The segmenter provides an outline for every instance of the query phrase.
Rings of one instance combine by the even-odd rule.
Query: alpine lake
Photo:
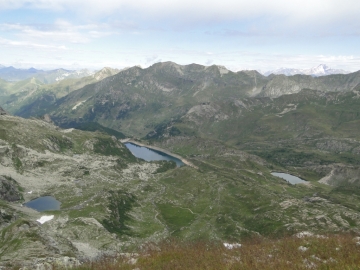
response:
[[[296,185],[294,184],[306,183],[308,182],[298,177],[285,173],[272,172],[271,174],[274,176],[279,177],[285,180],[291,184]]]
[[[60,206],[61,202],[57,201],[54,197],[50,196],[43,196],[30,201],[26,203],[24,203],[24,206],[31,208],[39,212],[55,210],[60,210]]]
[[[132,143],[125,143],[125,145],[131,152],[135,157],[140,158],[146,161],[158,161],[160,160],[173,161],[175,162],[177,167],[180,167],[185,165],[181,160],[177,158],[157,150],[150,149],[146,147],[137,145]]]

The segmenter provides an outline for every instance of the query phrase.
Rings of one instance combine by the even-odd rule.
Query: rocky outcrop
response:
[[[20,192],[19,191],[19,187],[15,180],[10,177],[2,176],[0,176],[0,199],[3,200],[10,201],[8,202],[18,201],[22,199],[22,196]]]
[[[331,167],[331,172],[329,173],[324,177],[319,180],[320,183],[327,184],[333,186],[350,186],[355,187],[360,185],[360,168],[356,166],[348,166],[341,164],[333,164],[333,165],[328,166]]]
[[[1,208],[0,211],[0,228],[5,227],[9,224],[16,220],[17,218],[16,213],[14,216],[14,213],[8,210]]]
[[[0,115],[7,115],[8,114],[4,109],[0,107]]]

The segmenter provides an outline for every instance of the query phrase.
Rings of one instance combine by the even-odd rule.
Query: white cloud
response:
[[[205,65],[209,65],[208,66],[212,64],[214,61],[212,59],[208,59],[205,63]]]
[[[234,70],[253,69],[260,70],[263,72],[280,68],[291,68],[306,69],[317,66],[320,64],[326,64],[332,68],[341,69],[354,72],[360,69],[360,56],[348,55],[315,55],[307,54],[309,55],[293,54],[270,54],[260,53],[256,55],[255,54],[239,53],[238,55],[234,54],[233,57],[236,59],[243,59],[243,61],[235,63],[230,63],[229,68]],[[224,60],[226,57],[223,57]]]
[[[9,40],[9,39],[0,38],[0,46],[6,46],[23,47],[29,49],[42,49],[61,50],[67,50],[67,47],[63,45],[58,46],[54,45],[51,45],[36,43],[24,41]]]
[[[9,23],[0,24],[0,30],[4,32],[11,32],[13,36],[17,36],[21,40],[33,41],[40,42],[45,44],[62,42],[65,43],[88,43],[91,39],[95,39],[103,37],[112,34],[110,30],[108,25],[104,24],[96,24],[74,25],[67,21],[63,20],[57,20],[54,24],[42,25],[9,24]]]
[[[147,17],[151,17],[155,19],[161,18],[175,18],[182,21],[199,19],[216,20],[240,20],[250,18],[259,18],[265,16],[272,20],[276,18],[284,18],[295,23],[306,23],[310,21],[313,23],[324,24],[334,21],[344,20],[346,21],[355,20],[359,23],[358,14],[360,7],[360,1],[356,0],[274,0],[270,1],[258,0],[226,0],[220,1],[198,0],[196,1],[190,0],[122,0],[16,0],[0,0],[0,9],[16,9],[21,7],[59,11],[70,10],[80,13],[90,14],[102,16],[103,15],[122,13],[129,17],[129,11]]]
[[[159,62],[159,60],[158,55],[154,55],[147,57],[145,61],[146,64],[149,65],[155,63],[155,62]]]
[[[99,69],[102,65],[121,67],[139,64],[146,66],[162,59],[185,64],[194,63],[224,65],[233,70],[248,69],[260,69],[264,71],[281,67],[307,68],[323,63],[335,68],[342,68],[348,70],[356,70],[360,68],[360,58],[356,56],[359,43],[360,27],[360,0],[275,0],[271,1],[259,0],[225,0],[221,1],[199,0],[85,0],[0,0],[0,44],[3,58],[8,62],[19,55],[28,62],[38,61],[38,65],[54,64],[53,55],[60,56],[62,60],[55,65],[70,65],[75,61],[82,66],[96,65]],[[13,20],[5,16],[1,20],[1,15],[6,13],[11,9],[19,11]],[[47,13],[44,18],[33,19],[43,13]],[[34,48],[37,53],[36,58],[31,50],[25,48]],[[29,18],[38,24],[29,24]],[[270,54],[277,51],[285,54]],[[327,55],[316,55],[320,52]],[[245,52],[239,50],[254,50]]]

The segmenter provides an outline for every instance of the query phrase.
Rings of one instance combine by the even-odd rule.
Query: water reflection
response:
[[[284,179],[290,183],[293,184],[305,183],[308,182],[298,177],[285,173],[272,172],[271,174],[277,177],[279,177]]]
[[[162,160],[173,161],[176,163],[177,167],[180,167],[186,165],[179,159],[174,157],[160,151],[155,150],[151,149],[141,146],[136,145],[132,143],[125,143],[125,146],[130,150],[133,155],[139,158],[143,159],[147,161],[151,161]]]

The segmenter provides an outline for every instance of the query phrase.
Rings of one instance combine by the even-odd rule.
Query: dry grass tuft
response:
[[[130,269],[167,269],[171,270],[182,269],[190,269],[194,270],[201,269],[261,269],[261,270],[272,269],[360,269],[360,247],[353,235],[347,234],[337,234],[339,235],[315,236],[307,236],[300,238],[294,236],[277,239],[263,239],[257,238],[244,241],[240,248],[226,249],[222,243],[204,242],[183,242],[176,240],[167,240],[158,245],[150,244],[136,255],[121,256],[117,258],[113,258],[105,257],[96,262],[86,263],[76,269],[80,270],[97,269],[101,270]]]

